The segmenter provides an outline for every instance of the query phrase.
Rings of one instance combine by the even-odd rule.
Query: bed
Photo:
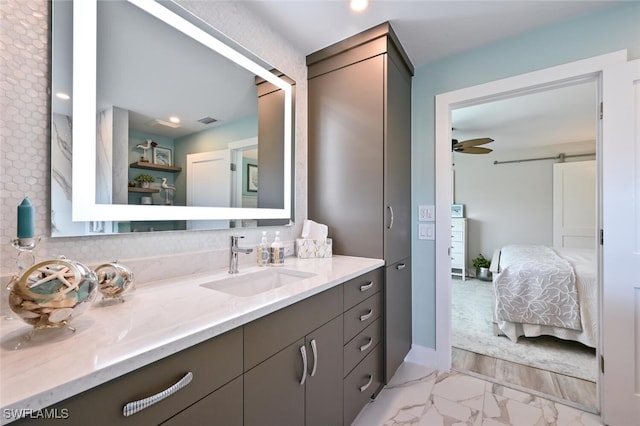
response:
[[[533,337],[549,335],[568,340],[578,341],[590,347],[595,347],[597,340],[597,285],[595,250],[582,249],[554,248],[538,245],[509,245],[495,251],[490,268],[493,274],[494,304],[494,333],[504,335],[516,343],[520,336]]]

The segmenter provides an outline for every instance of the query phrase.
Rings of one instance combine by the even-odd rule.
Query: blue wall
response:
[[[607,8],[480,48],[416,68],[413,84],[412,138],[413,240],[413,343],[435,349],[435,242],[417,239],[417,205],[435,203],[435,147],[434,143],[435,119],[435,95],[447,92],[619,50],[628,49],[629,59],[640,59],[640,2],[631,2]]]

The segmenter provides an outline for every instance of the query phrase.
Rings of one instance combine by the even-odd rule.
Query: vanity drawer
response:
[[[465,227],[465,222],[464,220],[456,219],[452,219],[451,224],[451,231],[456,232],[463,232]]]
[[[378,345],[382,337],[381,319],[377,319],[349,342],[344,347],[344,376],[347,376],[352,369],[367,355]]]
[[[242,328],[238,328],[151,364],[59,403],[52,407],[61,410],[66,409],[69,416],[63,423],[67,425],[125,425],[158,424],[168,419],[242,374],[242,345],[243,341]],[[192,381],[169,397],[127,417],[123,416],[123,408],[128,403],[149,397],[165,390],[183,378],[190,371],[193,375]],[[31,420],[27,424],[41,424],[39,420]]]
[[[452,230],[451,235],[452,242],[455,241],[463,241],[463,232],[453,231]]]
[[[203,424],[206,418],[206,423],[212,425],[243,426],[243,377],[238,377],[218,390],[202,399],[162,424],[162,426],[173,426],[194,425]]]
[[[344,313],[344,343],[348,342],[374,321],[382,315],[382,292],[379,292]]]
[[[378,392],[382,385],[382,349],[383,345],[377,345],[351,373],[345,378],[343,383],[344,405],[344,425],[350,425],[362,409],[372,397]]]
[[[342,314],[343,300],[343,290],[341,286],[337,286],[256,320],[244,326],[244,371],[247,371],[309,333],[327,323],[334,318]]]
[[[381,290],[383,285],[383,269],[379,268],[346,282],[343,286],[344,288],[344,310],[346,311],[367,298]]]

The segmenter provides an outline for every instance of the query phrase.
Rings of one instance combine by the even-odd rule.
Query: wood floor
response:
[[[513,387],[573,406],[594,413],[598,412],[598,400],[596,383],[560,374],[483,355],[452,347],[452,368],[458,371],[477,375],[486,380]]]

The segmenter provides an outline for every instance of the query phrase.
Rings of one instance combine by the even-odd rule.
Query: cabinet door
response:
[[[300,383],[303,376],[303,362],[300,348],[304,348],[308,361],[308,355],[304,339],[300,339],[244,374],[244,426],[255,426],[303,425],[305,420],[305,388]]]
[[[411,268],[410,257],[386,268],[385,293],[385,331],[384,335],[385,349],[385,361],[384,382],[388,383],[400,365],[411,348],[412,336],[412,320],[411,281]]]
[[[387,219],[385,230],[384,257],[388,265],[410,256],[411,252],[411,78],[403,64],[398,65],[396,55],[390,53],[386,56],[387,66],[387,82],[386,95],[387,103],[385,111],[386,126],[385,131],[385,160],[384,183],[385,204]]]
[[[384,80],[384,69],[383,54],[371,58],[310,79],[308,83],[309,123],[309,181],[308,200],[309,218],[330,225],[333,239],[333,253],[383,259],[384,200],[383,196]]]
[[[306,386],[306,426],[321,426],[342,425],[343,413],[343,395],[342,391],[343,373],[343,332],[342,315],[308,335],[306,339],[307,351],[309,356]]]

